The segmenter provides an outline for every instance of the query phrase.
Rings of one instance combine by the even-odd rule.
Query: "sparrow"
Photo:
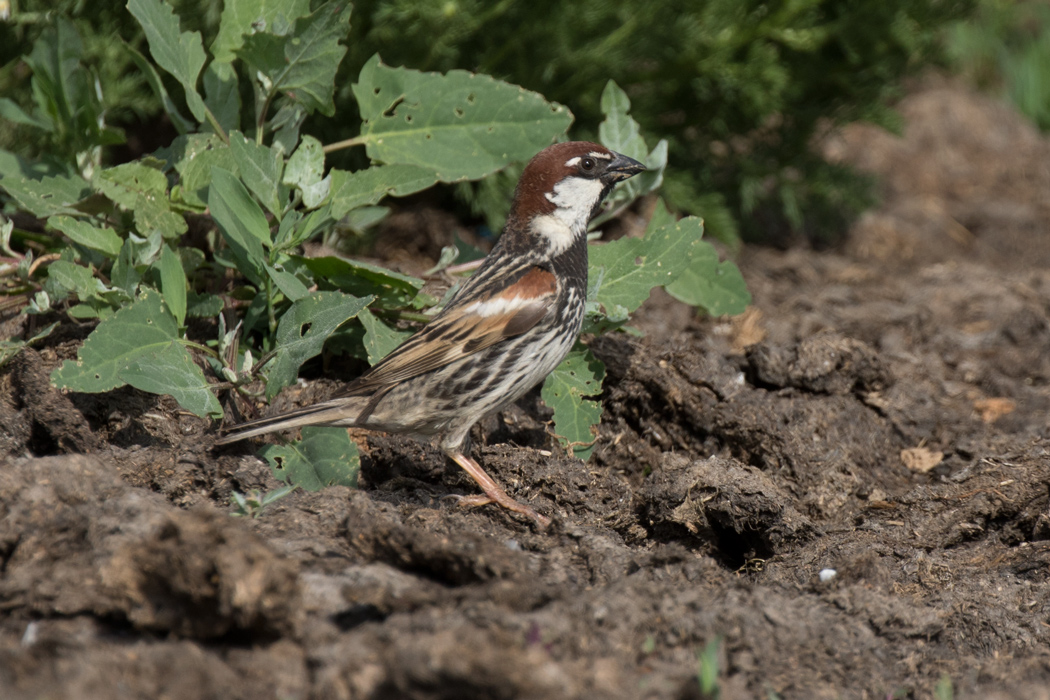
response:
[[[487,257],[438,315],[335,397],[300,409],[235,425],[215,443],[220,445],[276,431],[311,425],[354,427],[425,437],[439,436],[442,450],[475,480],[485,495],[459,496],[459,505],[478,506],[493,503],[531,518],[542,530],[551,521],[508,495],[469,454],[468,435],[474,423],[522,397],[558,366],[576,342],[584,318],[587,280],[587,225],[615,184],[646,169],[640,162],[590,142],[564,142],[547,147],[532,158],[521,174],[503,233]]]

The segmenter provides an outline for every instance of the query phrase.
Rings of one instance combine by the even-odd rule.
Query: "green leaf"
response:
[[[14,123],[28,125],[51,132],[51,125],[47,122],[38,119],[28,114],[16,103],[8,98],[0,98],[0,118]]]
[[[309,0],[224,0],[219,31],[210,49],[216,62],[229,62],[233,60],[235,52],[243,46],[244,35],[253,33],[258,28],[264,30],[271,29],[275,24],[285,27],[309,12]]]
[[[110,258],[118,258],[123,241],[112,228],[97,228],[86,222],[76,220],[67,216],[54,216],[48,220],[48,227],[59,230],[76,243],[86,248],[97,251]]]
[[[96,189],[125,209],[133,212],[136,228],[142,236],[147,236],[154,231],[158,231],[168,240],[176,238],[188,230],[185,219],[171,209],[167,194],[168,180],[162,170],[163,162],[154,158],[148,158],[105,169],[99,172],[94,179]]]
[[[196,88],[197,81],[206,60],[200,33],[196,32],[181,32],[179,20],[170,6],[157,0],[128,0],[127,8],[143,28],[150,47],[150,53],[159,66],[176,78],[184,86],[188,105],[195,118],[201,123],[206,119],[204,104]]]
[[[326,340],[339,326],[354,317],[372,301],[373,297],[356,297],[336,292],[315,292],[295,302],[282,316],[277,329],[276,338],[277,342],[276,355],[270,364],[266,389],[267,398],[271,398],[283,387],[295,382],[299,368],[304,362],[320,353]]]
[[[180,327],[184,325],[187,307],[187,279],[178,254],[170,246],[165,245],[156,264],[160,278],[160,288],[168,308],[172,313]]]
[[[310,136],[305,136],[299,146],[289,159],[283,177],[283,184],[298,187],[301,193],[304,206],[308,209],[313,209],[320,205],[328,195],[331,183],[329,178],[322,179],[324,167],[324,156],[321,143],[315,138]]]
[[[104,284],[96,277],[90,268],[65,260],[56,260],[48,266],[48,277],[44,287],[53,302],[62,300],[72,293],[83,301],[95,298],[107,290]]]
[[[240,132],[234,131],[229,134],[230,151],[243,180],[248,187],[271,213],[279,217],[282,213],[288,193],[282,185],[282,172],[284,165],[280,152],[275,149],[256,144],[254,140],[247,139]]]
[[[613,80],[609,80],[601,96],[601,108],[606,118],[599,126],[599,139],[607,148],[643,162],[647,168],[645,172],[618,184],[615,191],[606,199],[605,210],[611,212],[639,197],[655,190],[662,184],[664,171],[666,167],[668,145],[666,140],[661,140],[653,150],[649,152],[638,123],[629,115],[630,101],[626,94]],[[597,217],[592,227],[599,225],[608,217]]]
[[[424,285],[424,280],[359,261],[354,261],[333,256],[311,258],[292,256],[292,259],[308,268],[316,278],[341,290],[357,296],[375,295],[382,303],[402,306],[412,300]]]
[[[133,61],[146,79],[153,92],[159,99],[177,131],[182,135],[195,128],[195,123],[184,116],[172,99],[155,68],[138,50],[125,43],[125,48],[129,51]]]
[[[365,330],[363,343],[367,353],[369,364],[373,366],[413,334],[409,331],[401,331],[388,326],[374,316],[368,309],[364,309],[357,315]]]
[[[29,212],[40,218],[46,218],[56,214],[67,214],[76,215],[80,213],[71,206],[91,195],[91,189],[84,179],[76,175],[45,177],[40,179],[20,178],[7,175],[0,182],[0,186],[12,197],[21,209]]]
[[[108,391],[124,384],[117,374],[132,361],[148,354],[163,350],[166,345],[177,338],[177,321],[164,306],[161,294],[147,289],[131,304],[121,309],[110,318],[101,322],[86,340],[78,352],[78,360],[67,360],[51,374],[51,382],[55,387],[81,392],[94,393]]]
[[[241,105],[238,81],[238,76],[232,64],[212,61],[204,71],[203,82],[205,93],[205,103],[222,129],[226,132],[238,128],[240,121],[240,113]],[[210,129],[214,128],[210,122],[205,122],[205,126]]]
[[[232,149],[215,134],[190,134],[177,137],[170,147],[162,152],[164,156],[180,175],[180,183],[177,187],[177,194],[173,189],[172,198],[180,200],[203,211],[206,207],[207,189],[211,182],[212,168],[216,166],[232,172],[239,172]]]
[[[142,276],[135,265],[136,243],[130,238],[123,243],[119,256],[113,266],[110,276],[111,282],[114,287],[122,290],[129,296],[133,296]]]
[[[600,394],[605,372],[604,367],[584,345],[577,344],[562,362],[545,380],[541,392],[542,399],[554,412],[555,431],[562,445],[569,447],[575,456],[587,461],[593,452],[597,433],[596,428],[603,412],[600,403],[583,398]]]
[[[296,151],[289,157],[282,181],[285,185],[296,186],[308,185],[320,181],[323,175],[324,165],[324,156],[320,142],[312,136],[305,136]]]
[[[666,287],[668,293],[677,299],[689,305],[701,307],[712,316],[731,315],[743,313],[751,302],[751,297],[744,280],[737,266],[731,261],[719,262],[717,251],[708,243],[702,242],[690,266],[672,283]]]
[[[172,396],[182,408],[198,416],[220,418],[223,412],[202,371],[185,347],[177,341],[170,341],[158,350],[138,357],[127,362],[118,372],[119,378],[137,389],[155,394]]]
[[[18,339],[0,339],[0,369],[11,360],[27,346],[48,336],[59,324],[59,322],[54,322],[41,330],[31,338],[25,341]]]
[[[373,160],[388,164],[418,165],[434,171],[440,180],[446,182],[482,178],[515,162],[526,161],[565,132],[572,121],[572,115],[564,106],[547,102],[541,95],[487,76],[454,69],[445,75],[384,66],[376,54],[365,64],[353,89],[363,121],[361,136],[366,139],[367,153]]]
[[[302,428],[302,440],[286,445],[269,445],[260,452],[270,464],[275,478],[300,487],[308,491],[316,491],[331,485],[341,485],[356,488],[360,466],[360,461],[357,447],[349,438],[345,428],[332,428],[309,426]]]
[[[222,298],[213,294],[200,294],[191,291],[187,299],[187,316],[195,318],[208,318],[216,316],[222,311],[224,303]]]
[[[266,77],[268,94],[282,92],[291,99],[301,104],[309,111],[319,111],[327,116],[334,114],[334,85],[337,70],[347,49],[338,42],[346,36],[349,29],[350,5],[344,2],[327,2],[310,15],[297,19],[291,32],[284,36],[265,31],[245,35],[243,47],[235,53],[253,69]]]
[[[385,195],[404,196],[418,192],[431,186],[440,180],[437,173],[419,165],[380,165],[353,172],[334,169],[330,172],[332,213],[333,218],[340,219],[353,209],[378,203]]]
[[[270,244],[269,226],[264,213],[236,176],[223,168],[213,167],[211,184],[208,191],[208,203],[211,213],[238,262],[241,271],[256,285],[262,284],[266,276],[264,269],[267,257],[262,246]]]
[[[273,130],[272,146],[283,154],[289,154],[294,150],[299,141],[299,135],[300,129],[307,115],[306,111],[300,105],[293,103],[284,103],[270,122],[270,126]]]
[[[629,114],[630,108],[630,101],[627,95],[613,80],[609,80],[602,92],[600,106],[606,119],[599,125],[599,137],[603,145],[610,149],[637,160],[644,161],[648,150],[638,124]]]
[[[81,40],[75,26],[71,20],[60,14],[48,20],[34,45],[32,52],[22,60],[33,70],[32,92],[36,105],[35,118],[48,124],[47,128],[54,136],[49,151],[71,163],[80,161],[98,146],[120,143],[124,141],[119,132],[105,126],[105,114],[96,75],[81,62],[84,53]]]
[[[265,267],[267,273],[286,297],[293,302],[306,297],[309,293],[307,287],[293,274],[282,269],[276,268],[267,264]]]
[[[702,220],[696,217],[689,217],[679,221],[648,228],[644,238],[623,238],[608,243],[591,245],[589,251],[588,299],[599,303],[608,310],[614,307],[622,307],[629,312],[636,310],[649,296],[652,288],[672,283],[687,269],[699,249],[703,230]]]

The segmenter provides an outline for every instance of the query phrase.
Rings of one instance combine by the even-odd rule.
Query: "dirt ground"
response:
[[[601,437],[594,461],[585,465],[560,455],[550,441],[536,395],[477,429],[479,459],[512,493],[556,520],[547,533],[492,507],[461,511],[443,496],[475,490],[434,448],[407,439],[368,435],[360,488],[292,494],[252,520],[231,517],[230,492],[278,487],[251,444],[210,451],[211,425],[178,411],[174,402],[125,389],[101,395],[64,395],[48,387],[48,374],[88,332],[70,324],[0,372],[0,698],[447,699],[699,699],[698,653],[719,638],[720,699],[930,698],[943,675],[950,677],[957,698],[1050,699],[1050,142],[1002,105],[948,83],[930,80],[899,105],[907,124],[903,139],[858,125],[826,141],[827,154],[881,175],[885,204],[863,217],[839,251],[744,249],[740,263],[756,301],[746,316],[705,321],[663,295],[655,295],[637,319],[648,337],[607,336],[591,344],[608,367]],[[300,402],[335,389],[324,380],[280,397]]]

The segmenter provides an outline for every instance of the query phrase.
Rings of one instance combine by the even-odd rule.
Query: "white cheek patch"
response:
[[[553,213],[570,226],[579,225],[585,225],[594,207],[598,202],[602,194],[603,184],[600,180],[578,177],[568,177],[555,185],[553,192],[547,194],[547,198],[559,208]]]

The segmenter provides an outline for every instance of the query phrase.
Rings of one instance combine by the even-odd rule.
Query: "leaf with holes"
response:
[[[155,394],[172,396],[182,408],[200,417],[222,418],[223,411],[201,369],[193,360],[188,350],[180,343],[173,340],[158,350],[129,361],[118,373],[119,378],[137,389]]]
[[[310,111],[319,111],[329,117],[335,112],[333,98],[336,72],[347,49],[338,42],[348,34],[351,8],[347,2],[327,2],[310,15],[296,19],[292,30],[283,35],[268,30],[245,35],[243,46],[234,53],[252,68],[252,72],[265,76],[266,92],[270,94],[281,92]]]
[[[259,28],[277,33],[284,33],[291,22],[309,13],[310,0],[224,0],[219,31],[210,48],[216,62],[230,62],[235,58],[234,53],[244,45],[244,35],[249,35]]]
[[[341,485],[356,489],[360,464],[358,448],[349,438],[345,428],[334,428],[307,426],[302,429],[302,440],[285,445],[269,445],[260,452],[270,464],[275,477],[289,484],[299,486],[308,491],[316,491],[331,485]]]
[[[314,137],[304,136],[299,146],[288,159],[283,178],[283,184],[296,187],[300,191],[305,209],[313,209],[319,206],[327,197],[330,191],[331,177],[323,177],[324,165],[324,155],[321,143]]]
[[[487,76],[456,70],[443,74],[384,66],[376,54],[365,64],[352,88],[363,120],[361,134],[371,159],[382,163],[416,165],[432,170],[442,182],[480,179],[513,163],[526,161],[566,132],[573,118],[567,107],[545,101],[541,95]]]
[[[119,376],[119,372],[134,360],[140,357],[163,350],[170,342],[177,339],[178,331],[176,320],[166,307],[160,294],[147,289],[131,304],[119,310],[111,317],[101,322],[88,337],[78,352],[77,360],[67,360],[51,374],[51,383],[58,388],[89,393],[108,391],[126,383]]]
[[[621,307],[630,313],[637,309],[649,296],[652,288],[672,283],[688,268],[701,245],[703,221],[696,217],[689,217],[676,222],[665,214],[655,215],[643,238],[623,238],[603,244],[593,245],[589,248],[588,299],[598,303],[608,311]]]
[[[592,455],[597,437],[596,427],[600,422],[602,411],[601,403],[583,398],[600,394],[605,373],[604,365],[584,345],[577,344],[558,367],[545,379],[540,396],[554,412],[554,429],[562,445],[566,446],[574,455],[586,461]]]
[[[28,211],[40,218],[45,218],[57,214],[80,214],[73,205],[91,194],[90,187],[84,179],[76,175],[45,177],[38,180],[24,177],[15,177],[10,174],[6,174],[0,181],[0,187],[12,197],[21,209]]]
[[[207,189],[211,182],[213,165],[237,174],[238,168],[231,147],[226,144],[215,134],[188,134],[176,138],[169,148],[159,151],[179,174],[179,184],[172,188],[172,199],[186,204],[203,212],[207,207]]]
[[[98,173],[93,183],[100,192],[125,209],[133,212],[136,229],[144,237],[155,231],[160,231],[164,238],[171,240],[186,232],[188,228],[184,218],[172,210],[167,195],[168,181],[163,169],[164,163],[156,158],[148,157],[140,161],[132,162],[106,169]]]
[[[353,172],[334,169],[330,172],[332,213],[333,218],[340,219],[351,210],[377,203],[386,196],[406,196],[430,187],[438,181],[438,175],[431,169],[414,165],[393,164],[395,165],[379,165]]]
[[[304,362],[320,353],[328,337],[341,325],[354,317],[372,301],[374,297],[357,297],[337,292],[315,292],[292,304],[281,318],[276,332],[277,352],[269,367],[266,390],[267,397],[272,398],[282,388],[295,382],[299,368]]]

